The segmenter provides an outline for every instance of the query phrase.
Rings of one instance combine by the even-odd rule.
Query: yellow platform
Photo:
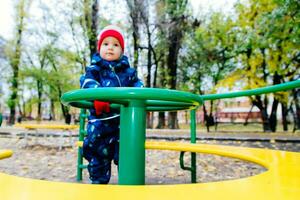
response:
[[[190,151],[194,152],[215,154],[237,158],[254,162],[264,166],[269,170],[258,175],[240,179],[225,181],[208,183],[169,185],[124,186],[112,185],[96,185],[73,183],[66,183],[37,180],[13,176],[0,173],[0,200],[82,200],[86,199],[90,200],[103,199],[107,199],[112,200],[116,199],[141,200],[185,200],[189,199],[206,200],[300,200],[300,153],[250,148],[214,145],[194,144],[166,142],[146,142],[146,149],[156,149],[182,151]]]
[[[79,126],[77,125],[71,125],[55,124],[16,124],[15,127],[17,127],[29,129],[55,129],[66,130],[70,130],[79,128]]]

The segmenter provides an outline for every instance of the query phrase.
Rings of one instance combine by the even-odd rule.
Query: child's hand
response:
[[[95,100],[94,103],[94,107],[96,111],[96,115],[100,115],[101,113],[106,112],[106,113],[110,112],[110,103],[108,102],[104,102]]]

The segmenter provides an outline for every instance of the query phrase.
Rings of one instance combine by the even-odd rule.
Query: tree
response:
[[[95,53],[97,52],[97,40],[98,20],[98,0],[83,0],[83,22],[84,30],[86,31],[86,35],[88,39],[88,44],[90,52],[90,57]]]
[[[44,68],[46,67],[47,63],[46,56],[48,49],[46,48],[43,49],[42,48],[38,55],[38,63],[39,63],[37,67],[36,68],[32,59],[31,59],[29,55],[28,54],[28,59],[30,62],[31,66],[28,68],[24,68],[21,72],[24,78],[32,77],[36,82],[36,89],[38,97],[37,98],[37,103],[38,107],[37,112],[37,119],[40,120],[41,120],[42,116],[42,98],[44,87],[44,83],[46,83],[45,78],[46,71]]]
[[[285,12],[285,7],[283,1],[265,1],[251,0],[249,6],[240,4],[238,7],[239,19],[238,21],[240,29],[240,36],[238,44],[243,49],[240,53],[240,60],[244,65],[244,70],[240,71],[240,78],[245,80],[245,88],[249,89],[263,86],[271,84],[277,84],[293,80],[299,72],[299,48],[296,47],[299,45],[299,22],[294,21],[292,12]],[[287,100],[287,98],[281,98],[282,94],[274,94],[270,114],[267,110],[269,103],[268,95],[258,96],[251,98],[253,104],[260,109],[263,122],[263,127],[264,131],[276,131],[277,119],[277,109],[280,101],[284,107]]]
[[[184,47],[181,52],[179,77],[180,81],[180,88],[194,93],[202,95],[208,92],[211,93],[216,92],[219,85],[222,85],[221,81],[236,67],[233,60],[234,56],[233,50],[234,44],[234,25],[231,18],[227,17],[220,13],[214,13],[205,19],[204,18],[202,24],[198,21],[194,21],[190,30],[185,39]],[[204,119],[206,123],[207,129],[209,132],[209,126],[214,125],[214,119],[213,112],[215,111],[214,106],[214,102],[210,100],[209,104],[203,104]]]
[[[185,27],[187,26],[187,18],[186,14],[188,1],[186,0],[166,0],[165,3],[166,21],[164,25],[166,26],[167,50],[167,58],[166,62],[167,72],[167,84],[170,89],[176,89],[177,83],[177,79],[178,57],[179,51],[181,47],[184,34]],[[172,129],[179,128],[177,117],[177,112],[169,112],[168,121],[168,127]]]
[[[25,47],[23,49],[24,56],[22,61],[24,66],[21,71],[23,82],[21,90],[24,90],[26,94],[30,90],[31,97],[21,101],[28,104],[28,106],[24,106],[31,112],[32,109],[27,107],[37,106],[38,118],[41,118],[42,113],[49,115],[53,120],[56,116],[55,112],[61,108],[61,112],[65,118],[69,113],[69,108],[60,103],[60,97],[65,92],[72,89],[78,88],[79,84],[79,76],[82,71],[81,65],[82,63],[74,51],[74,48],[68,48],[74,46],[68,39],[65,43],[65,38],[70,36],[71,29],[67,29],[68,27],[65,19],[70,17],[60,10],[65,8],[66,4],[60,5],[63,7],[56,7],[56,9],[51,9],[48,4],[44,4],[43,2],[37,2],[37,6],[41,9],[42,17],[31,16],[31,23],[25,35],[26,39]],[[42,110],[42,102],[50,106],[50,109],[45,111]]]
[[[137,69],[139,60],[139,49],[141,48],[140,43],[141,41],[140,32],[141,16],[143,12],[147,12],[147,9],[145,9],[145,1],[141,0],[126,0],[127,5],[129,9],[129,14],[131,22],[132,31],[133,45],[133,66],[136,70]]]
[[[22,37],[24,31],[25,25],[25,20],[31,1],[22,0],[17,3],[16,8],[16,25],[15,30],[16,32],[15,41],[13,41],[13,48],[8,54],[10,65],[12,69],[12,74],[10,84],[11,82],[11,93],[10,97],[8,101],[8,105],[10,109],[10,116],[8,122],[10,124],[15,124],[16,107],[18,99],[19,76],[19,71],[21,59]]]

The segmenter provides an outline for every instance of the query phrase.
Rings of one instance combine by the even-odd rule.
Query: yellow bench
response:
[[[55,124],[17,124],[14,126],[19,127],[30,129],[61,129],[63,130],[76,129],[80,126],[76,125],[71,125]]]
[[[55,182],[18,177],[0,173],[0,199],[3,200],[42,200],[78,200],[87,199],[91,200],[102,199],[107,199],[112,200],[119,199],[158,200],[164,200],[168,199],[173,200],[199,199],[208,200],[294,200],[300,199],[300,153],[271,150],[251,148],[213,145],[166,142],[146,142],[146,149],[153,149],[182,151],[189,151],[193,152],[214,154],[247,160],[261,165],[267,168],[267,171],[257,175],[245,178],[233,180],[216,182],[191,184],[167,185],[124,186],[116,185],[97,185],[70,183]]]
[[[12,156],[13,152],[10,150],[0,150],[0,160],[6,158],[7,158],[11,156]]]
[[[38,130],[42,129],[53,130],[59,130],[68,131],[71,138],[72,134],[71,130],[74,130],[79,128],[79,126],[77,125],[72,125],[54,124],[16,124],[15,127],[24,128],[28,130],[32,130],[35,131],[35,134],[38,135]],[[27,145],[27,141],[28,135],[26,131],[25,136],[26,144],[24,145]],[[59,133],[59,136],[62,138],[64,134],[63,133]],[[59,147],[60,150],[62,148],[62,144],[60,142]],[[46,135],[48,134],[44,133],[44,137],[46,137]],[[72,142],[71,140],[70,142]]]

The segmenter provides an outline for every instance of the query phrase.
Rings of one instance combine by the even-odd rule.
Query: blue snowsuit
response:
[[[111,175],[111,161],[114,160],[115,165],[118,165],[119,155],[119,126],[120,120],[118,111],[111,110],[109,113],[101,113],[100,115],[96,115],[96,111],[93,107],[90,111],[89,120],[87,126],[87,136],[84,140],[83,147],[83,157],[89,161],[88,170],[90,175],[90,179],[93,184],[106,184],[109,182]],[[86,72],[84,76],[82,76],[80,80],[81,88],[115,87],[143,87],[143,83],[138,79],[136,70],[130,67],[127,57],[123,55],[118,61],[107,61],[101,58],[100,55],[97,53],[93,55],[91,65],[86,68]]]

